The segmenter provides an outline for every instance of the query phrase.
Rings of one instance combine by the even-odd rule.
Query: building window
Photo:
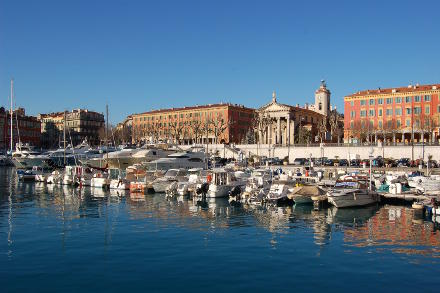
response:
[[[425,95],[424,97],[424,101],[427,102],[431,101],[431,96],[429,95]]]
[[[392,120],[388,120],[387,122],[387,126],[388,128],[392,128],[393,122]]]
[[[382,128],[383,124],[382,121],[378,121],[379,128]]]
[[[440,113],[440,105],[438,105],[438,110],[437,108],[438,111],[436,112]]]
[[[375,100],[374,99],[370,99],[369,101],[369,105],[374,105],[375,104]]]
[[[369,123],[370,128],[373,128],[374,126],[374,121],[372,120],[370,120]]]
[[[425,114],[430,114],[430,106],[425,106]]]
[[[375,116],[375,110],[369,110],[369,116]]]
[[[354,101],[350,101],[350,104],[353,108],[354,104]]]
[[[397,115],[401,115],[402,113],[402,109],[400,108],[396,108],[395,111],[396,116]]]
[[[378,112],[378,116],[380,116],[380,118],[383,114],[383,109],[379,109]]]
[[[406,120],[406,127],[410,127],[411,125],[410,120]]]
[[[350,123],[350,128],[353,128],[354,126],[354,122],[352,120]]]
[[[381,105],[383,104],[383,98],[379,98],[378,100],[378,104]]]
[[[421,107],[414,107],[414,114],[421,114]]]
[[[406,108],[406,114],[409,115],[411,114],[411,108]]]
[[[401,121],[400,120],[396,120],[396,124],[397,128],[400,128],[401,126]]]
[[[366,105],[366,100],[365,99],[360,101],[360,105],[362,106]]]
[[[412,99],[412,97],[408,96],[409,97],[405,97],[405,103],[411,103]]]
[[[361,110],[360,113],[361,118],[362,117],[366,117],[366,110]]]
[[[415,96],[414,99],[415,102],[420,102],[421,101],[421,97],[419,96]]]
[[[387,104],[392,104],[393,99],[391,98],[387,98],[386,101]]]
[[[393,110],[391,109],[386,109],[386,115],[389,116],[393,115]]]
[[[355,113],[355,111],[351,111],[351,116],[350,114],[351,118],[355,118],[356,111]]]
[[[401,97],[396,97],[395,99],[395,103],[401,103]]]
[[[319,103],[319,110],[322,110],[322,103]]]

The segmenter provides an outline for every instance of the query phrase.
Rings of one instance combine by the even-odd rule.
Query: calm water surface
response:
[[[336,292],[353,290],[362,292],[381,291],[408,291],[419,290],[437,292],[440,278],[440,232],[435,221],[419,218],[409,207],[384,205],[358,209],[325,209],[318,211],[306,206],[280,207],[260,207],[232,205],[225,199],[199,202],[188,199],[166,200],[162,194],[119,197],[117,193],[86,189],[82,190],[41,184],[17,182],[13,168],[2,168],[0,172],[0,275],[2,292],[22,291],[81,292],[140,290],[154,292],[182,292],[313,291]]]

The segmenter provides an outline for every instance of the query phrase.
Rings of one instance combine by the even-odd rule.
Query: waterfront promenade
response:
[[[388,145],[384,146],[378,145],[367,146],[339,145],[334,144],[321,147],[319,145],[307,146],[281,146],[262,144],[239,144],[231,146],[225,146],[222,144],[208,144],[208,151],[213,153],[217,151],[220,156],[224,156],[228,158],[237,158],[239,150],[247,157],[250,155],[256,155],[270,157],[276,157],[283,159],[289,155],[289,163],[293,163],[295,158],[307,158],[311,157],[316,158],[325,157],[334,159],[336,156],[340,159],[368,159],[371,148],[373,148],[373,157],[381,156],[385,158],[391,158],[395,159],[406,158],[410,158],[419,159],[423,157],[427,160],[430,154],[433,160],[440,161],[440,146],[436,145],[427,145],[417,144],[413,146],[409,145]],[[181,148],[186,149],[190,148],[190,145],[181,145]],[[199,145],[206,149],[207,145]]]

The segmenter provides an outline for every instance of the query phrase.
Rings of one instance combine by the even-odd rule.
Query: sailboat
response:
[[[17,169],[32,169],[33,166],[47,167],[46,163],[47,161],[47,156],[41,155],[41,153],[33,149],[33,147],[27,143],[25,144],[22,143],[20,137],[18,116],[17,111],[15,114],[17,134],[18,136],[18,142],[16,145],[14,151],[13,138],[13,118],[14,112],[13,108],[14,92],[14,81],[15,80],[11,79],[10,110],[10,148],[9,153],[11,154],[12,162]]]
[[[108,189],[110,186],[110,180],[108,177],[107,168],[108,164],[104,169],[105,171],[99,172],[93,175],[93,179],[92,177],[90,183],[91,187],[95,187],[104,189]],[[108,104],[106,107],[106,114],[107,118],[106,125],[106,129],[105,134],[106,132],[105,139],[106,145],[108,148],[107,128],[108,130]],[[106,158],[108,159],[108,151],[106,154]]]

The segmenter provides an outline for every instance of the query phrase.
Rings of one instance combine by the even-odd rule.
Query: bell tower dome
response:
[[[319,88],[315,92],[315,111],[320,113],[326,116],[328,116],[330,112],[330,98],[331,94],[329,90],[327,89],[326,85],[325,80],[321,80],[321,84]]]

